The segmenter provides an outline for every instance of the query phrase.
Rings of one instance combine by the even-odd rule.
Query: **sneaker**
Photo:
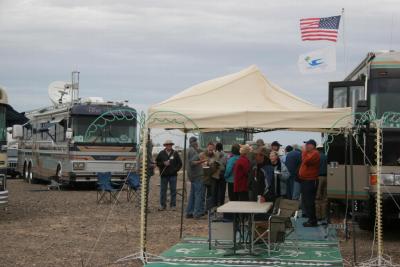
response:
[[[318,223],[316,222],[307,221],[309,222],[304,222],[303,225],[305,227],[317,227],[318,225]]]
[[[158,211],[165,211],[167,209],[164,207],[160,207],[159,206]]]

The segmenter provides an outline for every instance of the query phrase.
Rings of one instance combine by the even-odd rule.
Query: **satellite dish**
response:
[[[71,93],[71,86],[69,83],[62,81],[55,81],[50,84],[48,88],[48,94],[50,99],[52,103],[56,105],[59,104],[67,103],[71,102],[72,98]]]

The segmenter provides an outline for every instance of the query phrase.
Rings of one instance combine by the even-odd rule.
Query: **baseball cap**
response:
[[[316,141],[312,139],[307,140],[309,141],[305,141],[303,142],[307,145],[310,144],[315,146],[316,148],[317,144]]]

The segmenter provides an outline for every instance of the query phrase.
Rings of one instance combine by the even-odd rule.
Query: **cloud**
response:
[[[20,111],[47,105],[47,85],[54,80],[69,80],[71,70],[78,69],[81,73],[81,96],[97,95],[109,99],[129,99],[131,104],[144,108],[167,98],[196,83],[245,68],[256,63],[272,81],[295,94],[319,105],[326,101],[329,81],[342,79],[344,75],[342,32],[338,45],[338,69],[336,73],[302,77],[298,71],[296,65],[298,55],[326,45],[322,42],[300,42],[298,26],[300,17],[337,15],[345,7],[347,72],[370,51],[399,47],[400,39],[398,32],[393,30],[392,45],[390,45],[390,31],[400,26],[399,11],[400,4],[396,1],[333,1],[264,1],[248,0],[215,1],[173,0],[166,1],[145,0],[138,1],[124,0],[115,1],[47,0],[33,0],[23,1],[3,0],[0,4],[0,83],[8,88],[10,103]],[[390,25],[394,14],[394,28]]]

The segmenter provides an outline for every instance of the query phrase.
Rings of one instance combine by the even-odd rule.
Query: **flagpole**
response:
[[[346,9],[342,8],[341,19],[342,17],[343,25],[342,35],[343,37],[343,54],[344,72],[344,77],[346,77],[347,73],[347,68],[346,51],[346,37],[345,26],[345,10]]]

